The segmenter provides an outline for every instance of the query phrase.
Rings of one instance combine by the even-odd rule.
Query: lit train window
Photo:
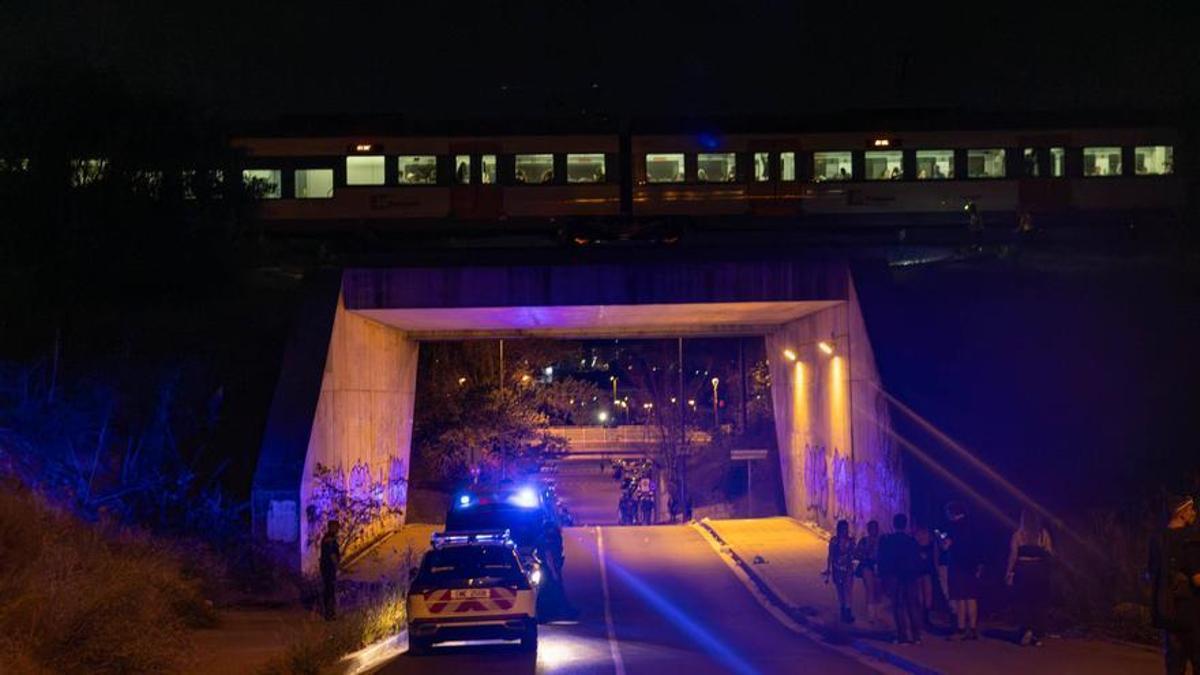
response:
[[[780,157],[781,181],[796,181],[796,165],[794,152],[781,152]]]
[[[682,182],[684,178],[685,167],[684,154],[680,153],[669,153],[665,154],[646,154],[646,175],[648,183],[663,183]]]
[[[897,180],[903,178],[902,151],[867,151],[864,156],[865,176],[866,180]]]
[[[924,180],[953,179],[955,175],[954,168],[954,150],[916,150],[915,155],[916,160],[917,180]]]
[[[967,154],[967,172],[968,178],[1005,178],[1005,151],[1001,149],[968,149]]]
[[[770,180],[770,153],[762,152],[760,153],[754,153],[754,178],[756,182],[764,182]]]
[[[295,171],[295,197],[299,199],[314,199],[329,198],[333,196],[334,186],[334,173],[332,169],[300,169]]]
[[[497,181],[497,175],[496,170],[497,160],[496,155],[481,155],[481,184],[495,184]]]
[[[1063,177],[1065,174],[1065,150],[1061,147],[1054,147],[1049,149],[1051,163],[1050,165],[1052,177]]]
[[[1173,173],[1173,146],[1140,146],[1135,148],[1135,174],[1140,175],[1168,175]]]
[[[590,154],[568,154],[566,165],[568,183],[602,183],[605,179],[605,156],[601,153],[594,153]]]
[[[1086,147],[1082,149],[1083,163],[1083,175],[1091,177],[1119,176],[1122,172],[1121,148],[1114,146],[1107,146],[1103,147]]]
[[[525,154],[515,156],[515,178],[518,183],[536,184],[541,183],[552,183],[554,176],[553,154]]]
[[[470,155],[455,155],[455,183],[463,185],[469,184],[471,178],[470,159]]]
[[[424,185],[437,184],[437,160],[436,156],[423,156],[398,156],[398,163],[399,169],[398,178],[399,184],[414,185]]]
[[[847,151],[837,151],[833,152],[813,152],[813,180],[817,182],[830,181],[850,180],[853,174],[852,167],[852,153]]]
[[[385,156],[356,156],[346,157],[346,185],[383,185],[385,181]]]
[[[732,182],[736,180],[736,153],[702,153],[697,156],[697,181],[702,182]]]
[[[1025,148],[1022,154],[1024,177],[1038,177],[1040,174],[1040,169],[1038,163],[1037,150],[1034,148]]]
[[[281,185],[281,171],[273,169],[247,169],[242,172],[244,184],[261,198],[268,199],[277,199],[282,196]]]

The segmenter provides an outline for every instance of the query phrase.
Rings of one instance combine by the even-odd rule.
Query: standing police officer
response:
[[[328,522],[325,533],[320,542],[320,571],[322,582],[322,605],[324,618],[328,621],[336,619],[336,584],[338,568],[341,558],[338,536],[340,525],[339,520],[333,519]]]

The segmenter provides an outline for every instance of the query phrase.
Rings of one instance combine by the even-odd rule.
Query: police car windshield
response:
[[[538,509],[528,509],[502,504],[483,504],[475,506],[453,510],[448,515],[445,529],[447,533],[471,531],[493,531],[508,530],[514,542],[523,547],[535,545],[540,531],[542,512]]]
[[[422,562],[421,569],[414,585],[436,587],[465,581],[471,579],[494,583],[518,583],[524,578],[514,552],[506,546],[453,546],[447,548],[430,551]]]

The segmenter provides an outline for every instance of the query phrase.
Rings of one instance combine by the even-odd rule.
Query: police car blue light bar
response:
[[[440,548],[455,545],[502,544],[513,546],[514,544],[508,529],[502,530],[460,532],[451,533],[437,532],[432,534],[431,541],[434,548]]]
[[[509,502],[517,506],[524,508],[535,508],[539,506],[539,501],[537,493],[532,487],[525,486],[509,497]]]

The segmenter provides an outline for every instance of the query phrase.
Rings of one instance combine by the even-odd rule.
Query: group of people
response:
[[[624,525],[649,525],[655,522],[657,494],[653,472],[653,463],[648,460],[636,461],[625,460],[613,462],[613,478],[621,483],[621,494],[618,505],[619,524]]]
[[[847,521],[838,521],[836,533],[830,541],[825,576],[837,590],[841,621],[853,623],[852,598],[856,578],[862,582],[868,621],[873,624],[879,621],[879,607],[885,596],[890,600],[897,643],[920,644],[922,633],[932,627],[931,617],[938,588],[947,601],[953,615],[951,640],[979,640],[978,607],[983,561],[966,509],[961,503],[952,502],[945,507],[946,524],[943,530],[917,526],[910,533],[908,516],[899,513],[892,519],[892,531],[883,535],[878,521],[868,522],[865,535],[855,541]],[[1050,595],[1050,568],[1054,550],[1050,535],[1035,512],[1026,510],[1011,538],[1005,581],[1012,589],[1021,625],[1019,642],[1023,645],[1039,645],[1046,632],[1046,612]]]

